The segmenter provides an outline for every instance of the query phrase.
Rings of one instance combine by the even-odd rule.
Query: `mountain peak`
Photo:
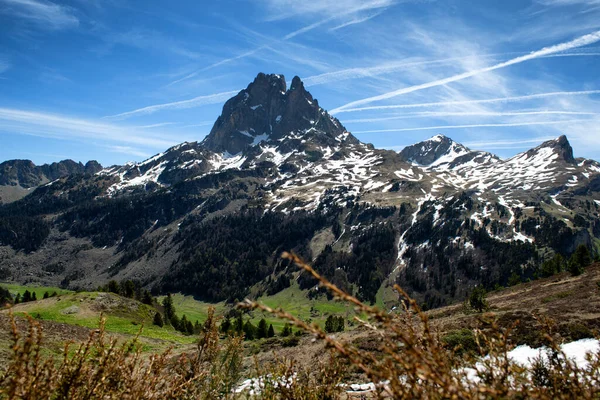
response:
[[[330,137],[337,137],[346,132],[345,128],[325,111],[305,88],[303,83],[298,76],[294,77],[288,91],[284,75],[259,73],[251,84],[225,103],[222,113],[218,118],[209,134],[202,143],[209,150],[220,153],[238,154],[248,148],[257,145],[263,141],[278,140],[290,135],[298,136],[311,131],[320,132]]]
[[[410,146],[405,147],[400,153],[401,158],[408,162],[422,166],[432,166],[438,163],[443,159],[445,160],[451,157],[452,159],[470,152],[470,150],[461,144],[455,142],[450,138],[439,134],[429,139],[423,141]]]
[[[558,159],[570,164],[576,164],[576,161],[573,155],[573,150],[566,136],[562,135],[557,138],[552,140],[545,141],[540,145],[535,148],[528,151],[525,154],[529,157],[544,155],[549,157],[554,155],[558,155]],[[549,153],[549,156],[544,154]]]

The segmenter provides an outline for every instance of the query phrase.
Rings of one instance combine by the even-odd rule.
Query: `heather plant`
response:
[[[495,399],[518,398],[555,399],[597,399],[600,394],[600,353],[589,355],[587,366],[579,366],[567,358],[554,339],[550,324],[546,322],[546,339],[549,344],[548,361],[534,363],[532,371],[512,362],[508,355],[513,346],[510,337],[514,327],[500,328],[493,318],[488,322],[484,330],[475,330],[474,337],[479,357],[463,359],[457,355],[459,348],[448,351],[446,343],[431,328],[427,316],[419,307],[398,285],[394,286],[404,306],[399,313],[388,313],[362,302],[341,290],[319,274],[296,255],[287,253],[283,255],[317,280],[321,286],[330,291],[333,296],[354,306],[358,315],[367,316],[363,318],[355,317],[356,321],[371,333],[370,337],[379,344],[372,350],[365,350],[329,334],[315,324],[309,324],[280,309],[273,309],[256,302],[247,301],[240,306],[249,309],[258,309],[286,320],[303,330],[311,333],[328,347],[341,359],[345,359],[352,369],[359,370],[375,387],[374,395],[380,398],[409,399]]]
[[[238,380],[241,367],[241,337],[233,337],[220,340],[214,310],[211,309],[201,332],[195,353],[174,356],[170,350],[148,356],[141,353],[141,345],[137,337],[131,341],[120,343],[117,339],[106,337],[103,319],[98,330],[91,331],[87,341],[74,348],[72,344],[66,344],[62,359],[57,360],[43,356],[43,335],[41,325],[30,317],[28,321],[29,328],[26,334],[20,334],[15,318],[11,313],[12,335],[12,357],[6,368],[0,375],[0,399],[144,399],[225,399],[234,398],[233,389]]]
[[[105,336],[103,321],[98,330],[91,332],[88,340],[78,346],[67,344],[62,358],[57,360],[43,356],[42,329],[38,322],[30,318],[28,332],[21,334],[12,315],[12,358],[0,376],[0,399],[226,399],[309,400],[347,398],[344,393],[350,376],[372,383],[374,390],[366,398],[422,399],[495,399],[518,398],[549,399],[600,399],[600,353],[588,355],[587,365],[578,365],[567,358],[556,341],[556,326],[550,321],[540,317],[548,349],[545,357],[538,357],[529,369],[516,364],[509,358],[509,352],[514,346],[511,336],[515,325],[502,329],[491,314],[481,315],[482,328],[474,330],[472,335],[462,331],[441,337],[431,327],[427,316],[399,286],[394,286],[403,306],[394,312],[386,312],[365,303],[339,289],[294,254],[284,254],[287,258],[313,277],[336,298],[353,306],[356,310],[355,322],[367,331],[370,345],[361,347],[344,341],[343,335],[331,335],[316,324],[310,324],[280,309],[273,309],[256,302],[246,301],[239,307],[261,310],[285,320],[289,331],[295,326],[295,330],[311,334],[328,348],[330,356],[317,366],[300,366],[291,361],[282,359],[272,363],[256,363],[254,380],[242,382],[243,336],[229,334],[237,329],[220,330],[218,319],[211,308],[207,320],[201,328],[196,350],[176,356],[170,351],[149,355],[142,353],[139,338],[123,343]],[[284,339],[299,339],[294,335],[287,335]],[[243,322],[236,319],[234,326]]]

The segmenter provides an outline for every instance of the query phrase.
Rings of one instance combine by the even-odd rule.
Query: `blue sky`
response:
[[[0,159],[27,158],[39,164],[69,158],[81,161],[96,159],[105,165],[141,160],[183,141],[200,140],[209,132],[225,100],[244,87],[260,72],[284,74],[289,82],[298,74],[316,99],[360,139],[377,147],[397,149],[440,133],[476,149],[487,150],[506,158],[562,134],[567,134],[577,156],[600,159],[600,0],[510,0],[506,1],[428,0],[337,0],[306,1],[282,0],[159,1],[103,0],[0,0]]]

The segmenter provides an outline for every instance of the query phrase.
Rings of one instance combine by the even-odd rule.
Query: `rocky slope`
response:
[[[0,163],[0,204],[15,201],[29,193],[31,190],[41,185],[63,177],[75,174],[94,174],[102,170],[102,166],[95,161],[89,161],[85,165],[71,160],[65,160],[58,162],[37,166],[29,160],[11,160]]]
[[[310,260],[330,279],[367,300],[386,300],[390,285],[398,281],[429,306],[438,306],[463,297],[473,284],[505,285],[511,277],[525,280],[537,276],[541,263],[556,252],[568,256],[580,243],[599,253],[600,163],[575,158],[566,137],[562,136],[504,161],[487,152],[475,151],[440,135],[397,152],[376,149],[359,141],[321,107],[296,76],[288,89],[283,76],[261,74],[244,90],[227,102],[205,141],[181,144],[140,163],[103,169],[93,176],[71,175],[42,186],[22,200],[0,208],[0,272],[17,280],[37,280],[72,287],[94,286],[109,279],[136,279],[156,291],[182,291],[209,300],[236,299],[265,292],[276,292],[296,279],[301,287],[312,291],[315,283],[291,270],[277,258],[282,250],[294,250]]]

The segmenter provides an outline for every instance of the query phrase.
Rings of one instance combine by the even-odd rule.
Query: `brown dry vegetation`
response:
[[[169,351],[158,354],[142,354],[138,339],[125,343],[105,337],[103,329],[91,331],[86,342],[66,350],[62,358],[48,358],[43,356],[42,327],[35,319],[19,326],[9,316],[10,327],[11,359],[0,379],[0,399],[85,398],[95,399],[140,398],[212,398],[317,399],[350,398],[340,385],[358,379],[376,383],[377,390],[367,396],[386,398],[447,398],[484,399],[507,398],[567,399],[576,398],[597,399],[600,395],[600,354],[593,355],[587,368],[580,368],[564,358],[558,347],[561,340],[592,333],[598,322],[600,287],[600,265],[591,266],[580,278],[561,275],[490,294],[488,300],[492,313],[480,314],[466,313],[461,304],[423,314],[400,288],[396,289],[405,306],[398,312],[390,314],[364,304],[333,286],[294,255],[286,256],[315,277],[339,299],[353,305],[364,318],[355,332],[338,335],[331,335],[280,310],[274,310],[254,302],[246,302],[242,307],[263,310],[290,321],[306,332],[298,347],[283,347],[280,341],[264,342],[261,348],[246,347],[246,353],[258,353],[245,371],[261,377],[261,391],[251,396],[248,391],[238,394],[232,391],[243,375],[243,345],[240,338],[219,338],[217,320],[211,315],[204,327],[196,350],[177,356]],[[533,374],[508,362],[506,354],[515,344],[525,342],[544,343],[552,349],[551,361],[537,364]],[[467,380],[465,366],[473,365],[472,353],[458,355],[443,339],[445,334],[464,327],[474,328],[475,353],[489,356],[474,373],[478,378]],[[71,339],[83,339],[86,330],[66,332],[44,321],[53,342],[67,336]],[[518,328],[517,319],[527,328]],[[3,347],[7,339],[0,337]]]
[[[519,322],[511,339],[517,344],[527,344],[538,347],[543,339],[541,329],[544,325],[538,321],[539,317],[549,318],[556,323],[555,333],[565,340],[579,340],[586,331],[589,337],[596,336],[600,328],[600,265],[597,263],[585,269],[583,275],[573,276],[566,272],[509,288],[490,293],[487,298],[490,307],[489,312],[497,318],[500,326],[505,328],[511,326],[515,321]],[[474,313],[465,313],[463,303],[427,312],[433,327],[443,333],[457,329],[481,327],[481,315]]]

